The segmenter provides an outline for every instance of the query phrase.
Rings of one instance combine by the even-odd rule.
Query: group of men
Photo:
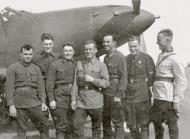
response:
[[[170,29],[164,29],[159,32],[157,38],[157,43],[161,51],[156,66],[151,56],[141,51],[140,40],[138,36],[131,36],[128,43],[130,52],[126,57],[116,49],[117,42],[114,34],[105,34],[103,38],[103,45],[106,55],[103,63],[96,57],[97,47],[95,40],[87,40],[84,44],[84,59],[77,61],[74,58],[76,45],[72,42],[66,42],[62,47],[62,52],[60,55],[52,51],[54,39],[50,34],[42,34],[41,39],[44,50],[34,55],[34,50],[32,46],[27,44],[22,46],[20,50],[20,57],[19,61],[8,67],[6,82],[6,92],[5,94],[11,117],[15,117],[18,123],[18,139],[26,139],[27,122],[29,118],[39,131],[41,139],[49,139],[49,134],[48,130],[49,124],[47,111],[49,108],[56,130],[56,139],[85,139],[84,130],[88,115],[91,119],[92,125],[92,139],[100,139],[101,133],[101,123],[103,126],[103,139],[124,139],[124,131],[123,122],[126,121],[131,133],[133,139],[149,139],[149,123],[153,122],[155,130],[155,139],[163,139],[163,131],[162,123],[168,124],[170,139],[178,139],[178,128],[177,124],[180,101],[182,100],[184,91],[186,87],[186,81],[184,72],[184,68],[174,52],[171,43],[174,35]],[[111,129],[113,124],[115,132]],[[153,105],[151,107],[152,101],[154,97]]]

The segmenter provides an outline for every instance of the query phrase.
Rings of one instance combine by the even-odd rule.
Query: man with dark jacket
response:
[[[114,125],[116,139],[124,139],[123,115],[123,112],[121,99],[124,97],[127,83],[127,75],[125,57],[122,53],[117,50],[116,49],[116,41],[115,37],[111,34],[108,34],[104,36],[103,41],[103,45],[106,52],[106,55],[104,59],[104,63],[107,64],[110,81],[110,87],[104,91],[104,102],[103,121],[103,129],[104,139],[110,139],[112,135],[112,131],[111,122],[112,121]]]
[[[148,139],[149,135],[149,120],[150,106],[151,96],[150,87],[152,86],[154,79],[155,71],[155,67],[154,62],[150,55],[149,55],[140,51],[141,47],[139,42],[139,38],[138,36],[134,36],[129,39],[129,49],[131,54],[129,54],[126,58],[127,69],[128,81],[127,89],[125,94],[125,98],[123,99],[126,121],[130,130],[133,139]]]
[[[50,109],[52,114],[56,129],[56,139],[68,139],[68,138],[72,139],[70,131],[74,129],[72,129],[72,118],[73,118],[70,103],[71,105],[71,91],[74,79],[75,70],[76,64],[75,60],[73,58],[75,47],[74,43],[68,42],[63,45],[61,58],[53,62],[50,66],[50,67],[47,78],[46,86],[47,90],[48,98],[50,102]]]
[[[46,101],[46,96],[44,83],[42,75],[40,70],[38,66],[32,63],[31,61],[33,57],[34,50],[32,46],[26,44],[21,47],[20,52],[20,60],[17,62],[8,67],[6,81],[6,85],[5,94],[7,102],[7,103],[9,107],[10,116],[15,117],[18,123],[19,128],[21,129],[20,134],[17,139],[26,139],[27,123],[28,117],[29,117],[36,127],[39,130],[41,139],[47,139],[49,135],[48,134],[49,121],[48,120],[44,113],[47,109],[47,107],[45,103]],[[37,121],[41,126],[36,125],[36,119]]]

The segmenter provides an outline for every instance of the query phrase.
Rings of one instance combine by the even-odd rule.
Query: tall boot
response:
[[[40,134],[40,139],[49,139],[49,131],[48,133],[42,132]]]
[[[63,133],[59,132],[60,133],[56,133],[56,139],[64,139],[64,137]]]
[[[24,131],[19,127],[17,127],[17,135],[13,138],[16,139],[26,139],[26,132]]]

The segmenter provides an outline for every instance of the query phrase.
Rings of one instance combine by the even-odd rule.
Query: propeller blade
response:
[[[140,10],[141,0],[132,0],[133,7],[133,11],[135,15],[139,15],[140,14]]]
[[[147,50],[145,41],[144,36],[143,34],[140,34],[140,43],[141,49],[143,52],[147,52]]]

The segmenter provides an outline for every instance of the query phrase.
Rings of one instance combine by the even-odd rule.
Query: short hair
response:
[[[108,36],[112,36],[113,41],[117,41],[117,38],[115,34],[113,33],[105,33],[103,37]]]
[[[25,44],[21,46],[20,51],[21,52],[23,52],[24,49],[28,51],[32,49],[33,50],[34,50],[33,46],[29,44]]]
[[[53,42],[54,39],[52,35],[51,34],[43,33],[41,36],[41,41],[43,42],[45,40],[52,40]]]
[[[63,49],[65,46],[71,46],[75,51],[76,47],[76,46],[74,42],[65,42],[62,46]]]
[[[171,38],[172,40],[173,38],[173,31],[170,29],[163,29],[157,33],[159,34],[163,34],[163,35]]]
[[[97,48],[97,45],[95,41],[93,40],[88,40],[84,42],[84,46],[88,44],[94,44],[95,48]]]
[[[137,40],[136,41],[140,42],[140,36],[138,35],[133,35],[129,37],[128,40],[129,42],[133,41]]]

